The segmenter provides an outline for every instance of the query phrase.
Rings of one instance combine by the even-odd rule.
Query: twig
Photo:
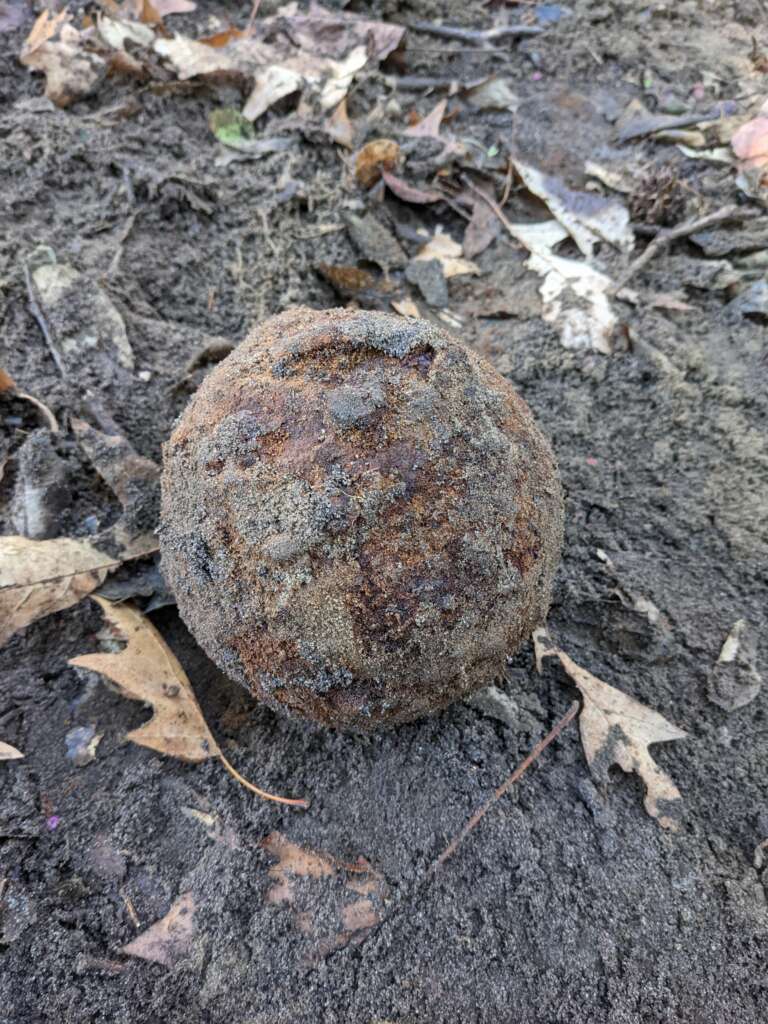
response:
[[[465,175],[460,175],[460,179],[463,185],[475,194],[491,208],[507,231],[514,240],[520,243],[520,240],[512,224],[506,216],[498,203],[480,189]]]
[[[117,238],[117,246],[107,271],[104,277],[107,280],[115,276],[121,259],[123,254],[124,245],[128,237],[134,226],[139,211],[135,211],[131,213]]]
[[[248,22],[245,31],[245,35],[249,35],[252,33],[257,15],[261,4],[261,0],[254,0]]]
[[[729,205],[704,216],[690,220],[671,228],[660,230],[639,257],[631,264],[614,285],[610,293],[615,296],[628,282],[632,278],[674,240],[687,237],[697,232],[729,220],[744,218],[745,210],[735,205]]]
[[[504,190],[498,207],[503,208],[506,204],[510,196],[513,180],[514,164],[511,155],[508,159]]]
[[[437,871],[456,851],[460,845],[486,814],[508,791],[523,775],[542,753],[560,734],[576,715],[580,706],[578,701],[574,701],[565,714],[543,739],[534,747],[525,759],[470,818],[462,829],[446,847],[431,865],[430,873]]]
[[[42,333],[56,365],[62,377],[66,379],[67,375],[63,363],[54,343],[53,337],[38,301],[36,292],[29,268],[25,261],[23,268],[29,303],[29,310],[36,321]]]
[[[486,42],[513,36],[528,36],[540,34],[543,30],[539,27],[519,24],[502,26],[482,30],[435,24],[428,22],[419,21],[409,23],[408,27],[413,30],[440,37],[468,42]]]

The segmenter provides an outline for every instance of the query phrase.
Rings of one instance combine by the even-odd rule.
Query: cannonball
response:
[[[524,401],[488,363],[432,323],[361,310],[296,308],[267,320],[209,374],[184,411],[164,449],[161,540],[163,571],[176,596],[181,617],[211,659],[259,700],[328,726],[363,730],[416,719],[491,683],[504,672],[506,660],[546,618],[562,543],[563,499],[553,454]]]

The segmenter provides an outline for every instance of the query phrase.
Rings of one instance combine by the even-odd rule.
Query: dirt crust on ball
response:
[[[504,671],[506,660],[545,618],[562,543],[563,497],[552,452],[522,398],[483,360],[433,324],[372,312],[337,309],[319,312],[302,307],[266,320],[207,377],[179,420],[164,450],[161,541],[163,572],[176,595],[181,616],[209,657],[260,700],[329,726],[362,729],[415,719],[487,684]]]

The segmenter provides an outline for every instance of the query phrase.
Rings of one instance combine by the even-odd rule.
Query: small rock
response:
[[[344,218],[352,241],[363,257],[380,266],[386,273],[391,269],[404,267],[407,262],[407,256],[394,235],[371,214],[359,217],[351,213],[346,213]]]
[[[77,726],[68,731],[65,737],[65,742],[67,750],[66,755],[68,759],[72,761],[75,766],[80,767],[87,765],[95,759],[95,752],[103,734],[96,734],[94,726]]]
[[[435,308],[445,308],[448,304],[449,299],[448,290],[441,264],[436,258],[429,260],[414,260],[409,263],[405,272],[406,279],[411,283],[416,285],[427,303]]]

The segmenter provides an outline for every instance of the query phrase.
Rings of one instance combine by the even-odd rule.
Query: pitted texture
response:
[[[362,729],[414,719],[483,686],[504,670],[505,660],[545,618],[562,542],[562,496],[554,459],[529,410],[507,381],[476,355],[432,325],[373,312],[295,309],[263,323],[206,379],[180,419],[164,451],[162,543],[163,568],[186,624],[212,659],[260,699],[328,725]]]

